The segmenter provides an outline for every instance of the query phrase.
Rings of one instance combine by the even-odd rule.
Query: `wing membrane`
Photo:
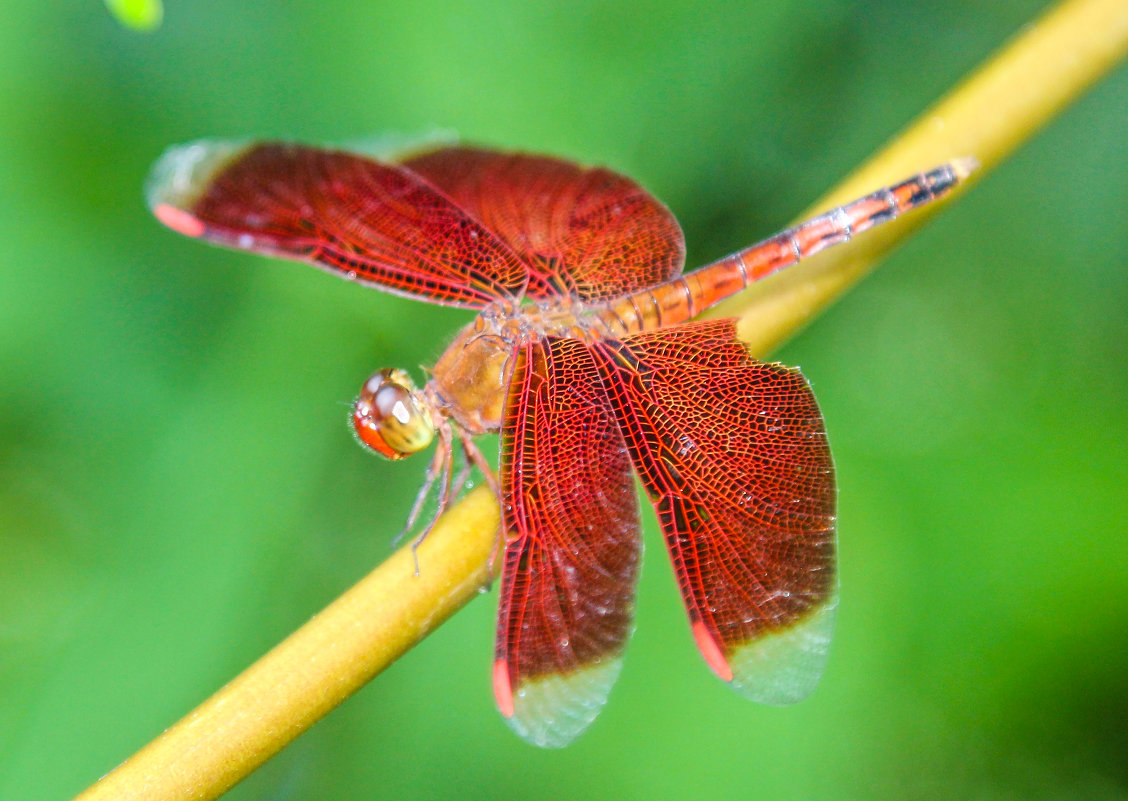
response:
[[[834,557],[835,492],[832,463],[821,415],[808,385],[797,370],[753,360],[736,338],[732,320],[698,322],[595,344],[594,351],[635,467],[659,516],[697,644],[713,670],[747,696],[765,703],[792,703],[809,694],[822,672],[832,627],[835,598]]]
[[[413,171],[432,182],[510,245],[531,267],[528,295],[537,299],[568,293],[583,299],[606,299],[648,287],[679,274],[684,262],[684,240],[679,224],[666,207],[630,179],[603,168],[585,168],[567,161],[547,157],[501,153],[480,149],[457,147],[433,151],[403,162]]]
[[[638,505],[627,454],[588,348],[580,341],[552,338],[522,346],[515,356],[514,373],[502,428],[501,481],[507,538],[502,579],[494,674],[495,695],[502,713],[521,736],[539,746],[557,747],[567,744],[590,724],[603,704],[618,672],[632,623],[634,589],[639,555]]]
[[[266,143],[249,145],[203,141],[169,150],[153,169],[148,191],[150,205],[158,218],[176,231],[231,247],[307,261],[340,274],[400,294],[449,305],[479,307],[502,297],[520,295],[527,280],[527,267],[505,243],[429,183],[400,166],[390,165],[352,154],[292,144]]]

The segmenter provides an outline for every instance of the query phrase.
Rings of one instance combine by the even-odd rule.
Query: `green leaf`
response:
[[[160,0],[105,0],[107,8],[125,26],[141,31],[153,30],[159,26],[163,17],[163,9]]]

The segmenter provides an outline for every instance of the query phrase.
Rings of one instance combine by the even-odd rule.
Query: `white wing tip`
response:
[[[523,679],[506,705],[505,699],[499,696],[499,706],[508,724],[521,737],[531,744],[546,748],[559,748],[568,745],[592,723],[604,704],[622,666],[622,656],[613,656],[568,673]],[[495,691],[497,688],[497,671],[504,668],[504,661],[495,664]]]
[[[145,193],[148,206],[155,211],[159,208],[184,210],[190,207],[217,172],[249,146],[249,142],[233,140],[198,140],[168,148],[153,165],[146,183]],[[158,217],[168,223],[158,212]],[[169,225],[177,230],[176,225]]]
[[[735,650],[728,659],[734,676],[731,685],[742,695],[759,703],[774,705],[789,705],[802,700],[811,694],[817,685],[824,669],[834,628],[837,599],[832,596],[797,622],[785,628],[767,634]]]

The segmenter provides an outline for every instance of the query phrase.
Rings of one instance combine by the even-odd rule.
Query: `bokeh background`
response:
[[[6,2],[0,32],[0,799],[67,799],[147,742],[382,560],[409,507],[424,464],[385,464],[357,448],[345,428],[346,405],[372,368],[430,364],[466,314],[372,293],[308,268],[209,248],[164,231],[145,212],[141,189],[148,167],[166,145],[204,136],[281,136],[323,142],[451,129],[474,141],[601,162],[635,177],[670,205],[686,228],[690,264],[700,264],[775,231],[1045,7],[1044,1],[775,0],[757,3],[360,1],[171,3],[161,29],[146,36],[119,26],[99,2]],[[841,614],[825,680],[811,700],[786,710],[751,706],[714,679],[696,653],[651,519],[634,641],[618,686],[591,732],[565,751],[541,752],[514,738],[492,707],[489,674],[495,595],[480,598],[228,796],[234,799],[508,798],[775,799],[1128,798],[1128,146],[1128,73],[1122,68],[908,244],[876,274],[776,355],[809,375],[827,417],[841,482]]]

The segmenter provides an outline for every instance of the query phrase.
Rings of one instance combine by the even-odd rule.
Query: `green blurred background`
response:
[[[147,36],[121,27],[98,2],[7,2],[0,40],[0,799],[67,799],[132,753],[381,561],[407,512],[424,464],[386,464],[359,450],[346,430],[346,404],[374,367],[431,363],[466,315],[365,291],[312,269],[209,248],[166,232],[147,215],[140,192],[148,167],[166,145],[203,136],[282,136],[321,142],[452,127],[470,140],[604,163],[635,177],[670,205],[684,225],[693,266],[774,232],[1045,7],[1043,0],[991,2],[802,0],[706,4],[666,2],[445,2],[171,3],[161,29]],[[776,355],[809,375],[827,418],[840,476],[841,614],[825,680],[811,700],[784,710],[750,705],[715,680],[696,653],[651,519],[635,636],[619,685],[592,730],[566,751],[537,751],[512,736],[495,711],[488,686],[495,596],[480,598],[228,796],[234,799],[508,798],[777,799],[1128,798],[1128,314],[1127,72],[1122,68],[893,257],[885,267]]]

